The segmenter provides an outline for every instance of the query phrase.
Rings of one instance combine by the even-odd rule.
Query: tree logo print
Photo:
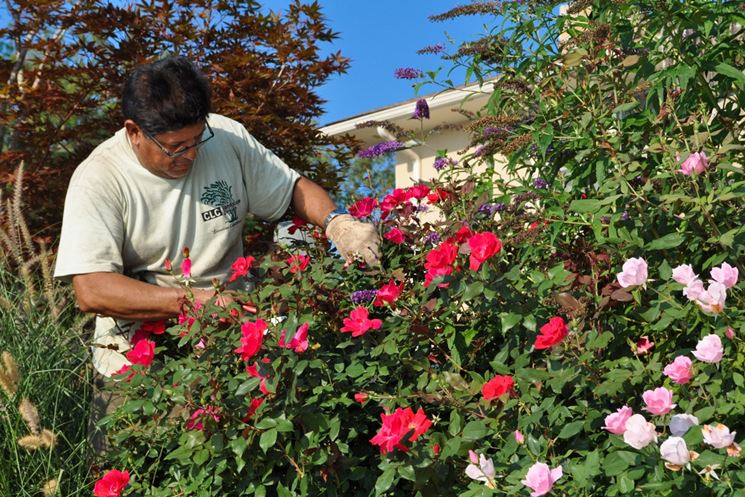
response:
[[[237,206],[238,202],[233,199],[232,192],[232,186],[222,179],[206,187],[204,192],[201,197],[201,201],[208,205],[221,208],[222,211],[227,217],[228,224],[237,220]]]

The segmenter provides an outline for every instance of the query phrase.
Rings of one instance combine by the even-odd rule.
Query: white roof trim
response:
[[[400,119],[410,119],[416,106],[416,101],[420,98],[426,99],[431,110],[459,103],[469,95],[473,95],[477,98],[487,98],[491,93],[483,88],[493,81],[486,81],[482,84],[475,84],[413,99],[399,104],[373,111],[327,125],[318,130],[328,136],[332,136],[355,131],[358,125],[371,120],[376,121],[394,121]]]

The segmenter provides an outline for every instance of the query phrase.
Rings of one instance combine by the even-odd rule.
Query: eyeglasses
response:
[[[208,137],[192,145],[180,147],[173,151],[169,150],[166,146],[162,144],[152,135],[143,130],[143,134],[160,148],[161,151],[171,159],[177,158],[182,156],[190,150],[201,146],[215,136],[214,133],[207,121],[205,121],[206,131],[210,132]]]

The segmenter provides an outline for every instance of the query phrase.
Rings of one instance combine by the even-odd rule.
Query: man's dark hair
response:
[[[147,133],[152,135],[184,128],[195,124],[204,120],[211,110],[211,92],[210,85],[206,78],[188,59],[178,56],[172,56],[135,68],[124,85],[122,97],[122,109],[125,119],[131,119]]]

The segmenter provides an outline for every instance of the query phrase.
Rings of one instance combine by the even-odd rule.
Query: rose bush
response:
[[[742,285],[745,238],[742,121],[745,79],[741,72],[743,10],[726,2],[640,1],[574,3],[570,15],[557,15],[554,2],[479,2],[472,9],[500,8],[511,22],[489,34],[488,42],[463,45],[449,57],[480,80],[498,73],[489,105],[471,122],[475,151],[455,159],[442,150],[437,180],[358,202],[355,215],[376,221],[385,237],[383,266],[376,271],[329,256],[324,244],[288,247],[270,255],[236,261],[236,278],[253,278],[257,290],[242,297],[256,305],[257,316],[238,305],[187,302],[181,319],[161,335],[149,334],[137,361],[111,384],[129,399],[107,422],[116,449],[110,465],[129,472],[128,495],[518,495],[739,495],[745,490],[745,470],[737,433],[745,433],[745,327]],[[505,155],[511,181],[494,176],[496,153]],[[457,8],[442,17],[468,13]]]

